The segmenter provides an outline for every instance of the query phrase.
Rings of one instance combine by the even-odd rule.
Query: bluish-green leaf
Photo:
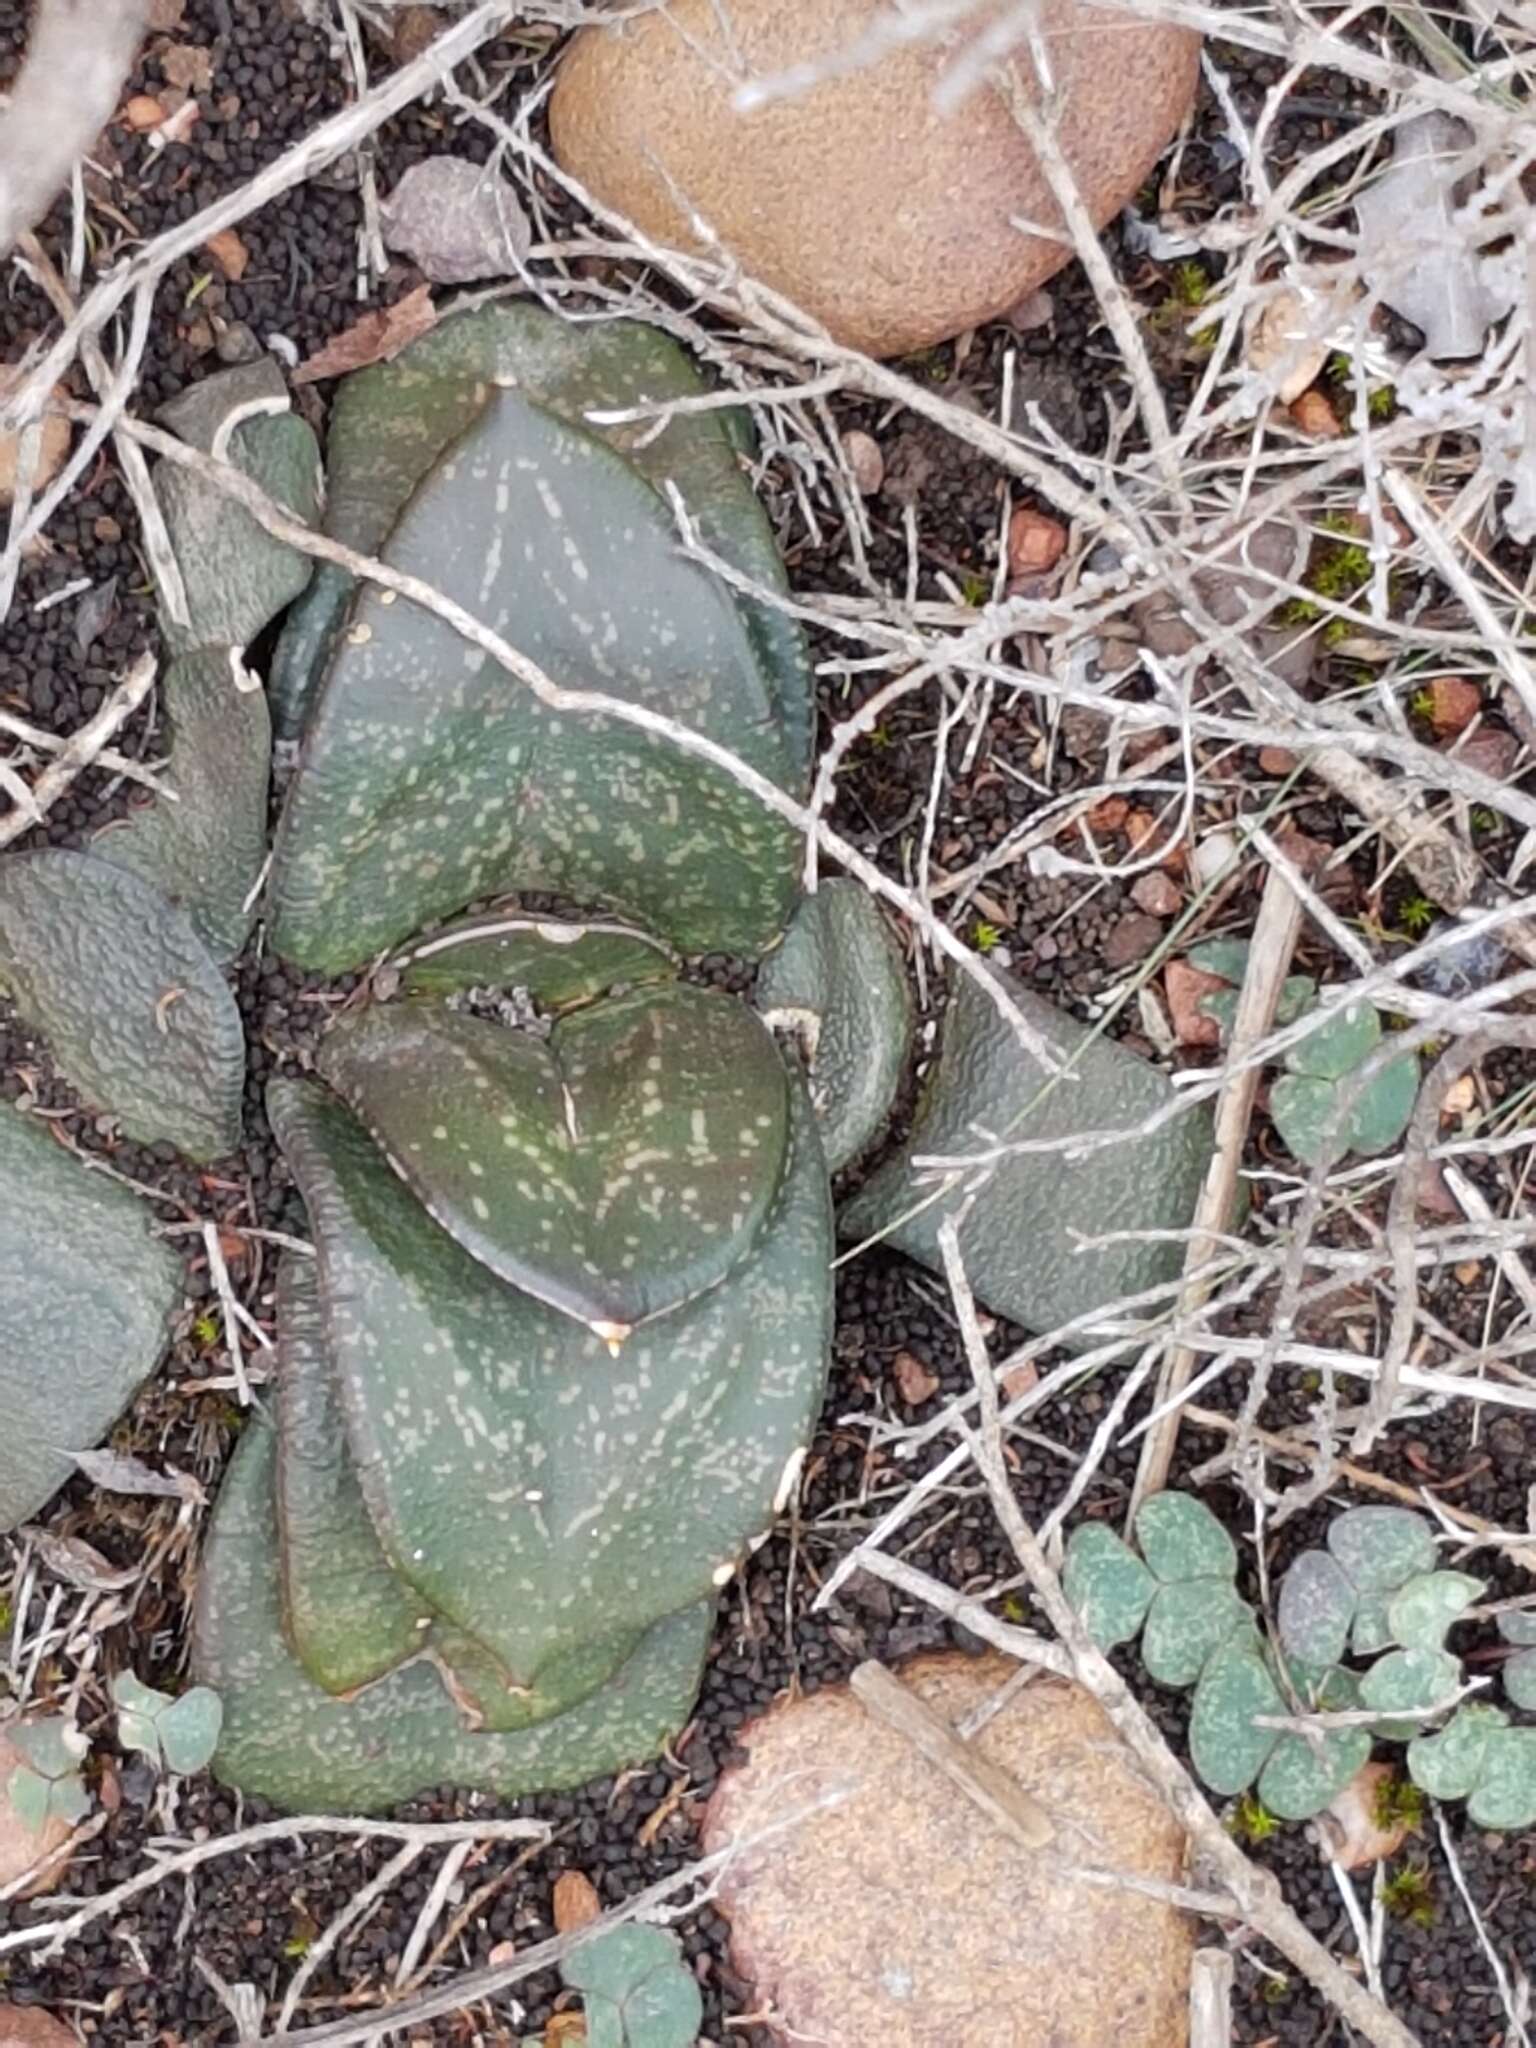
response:
[[[1173,1688],[1194,1685],[1213,1652],[1250,1616],[1249,1608],[1226,1579],[1190,1579],[1160,1586],[1149,1608],[1142,1636],[1141,1655],[1148,1674],[1159,1683]]]
[[[1493,1730],[1488,1737],[1478,1778],[1468,1800],[1468,1816],[1475,1826],[1496,1829],[1524,1829],[1536,1824],[1536,1727],[1507,1727]]]
[[[117,1118],[128,1135],[146,1143],[167,1140],[198,1161],[228,1153],[238,1141],[245,1066],[244,1036],[238,1010],[223,977],[187,918],[138,877],[88,855],[52,848],[0,858],[0,980],[25,1020],[46,1037],[58,1068],[92,1106]]]
[[[1149,1568],[1161,1583],[1200,1578],[1233,1579],[1237,1566],[1237,1550],[1227,1531],[1201,1500],[1188,1493],[1166,1490],[1149,1496],[1140,1506],[1135,1519],[1135,1536]]]
[[[1444,1728],[1435,1734],[1415,1736],[1408,1746],[1407,1758],[1411,1779],[1431,1797],[1442,1801],[1466,1798],[1482,1775],[1488,1740],[1494,1731],[1507,1725],[1507,1717],[1499,1708],[1479,1702],[1467,1702],[1459,1706]]]
[[[1194,1695],[1189,1734],[1190,1750],[1195,1769],[1208,1787],[1219,1795],[1232,1796],[1247,1790],[1256,1780],[1279,1740],[1279,1730],[1256,1726],[1254,1716],[1282,1716],[1287,1708],[1267,1667],[1257,1641],[1240,1633],[1217,1650],[1207,1663]]]
[[[1382,1034],[1379,1014],[1369,1002],[1360,999],[1337,1010],[1285,1054],[1285,1065],[1291,1074],[1333,1082],[1356,1070],[1373,1051]]]
[[[1107,1650],[1136,1637],[1157,1587],[1152,1575],[1113,1529],[1092,1520],[1075,1527],[1066,1545],[1063,1568],[1063,1590],[1090,1635],[1100,1647]]]
[[[1536,1647],[1519,1652],[1505,1661],[1501,1673],[1505,1692],[1514,1706],[1527,1711],[1536,1711]]]
[[[1361,1594],[1392,1593],[1414,1575],[1432,1571],[1438,1555],[1432,1530],[1425,1517],[1409,1509],[1384,1505],[1350,1509],[1334,1518],[1327,1531],[1327,1546]]]
[[[1485,1591],[1485,1583],[1466,1574],[1447,1570],[1436,1570],[1409,1578],[1392,1596],[1388,1608],[1388,1619],[1394,1641],[1409,1649],[1438,1650],[1443,1648],[1447,1633],[1459,1616]]]
[[[472,914],[414,942],[392,963],[406,992],[444,995],[476,988],[523,989],[541,1009],[558,1012],[623,986],[638,986],[675,977],[676,959],[655,940],[616,924],[597,922],[563,924],[510,911]]]
[[[1306,1551],[1294,1560],[1281,1583],[1276,1617],[1279,1636],[1287,1653],[1312,1664],[1333,1665],[1344,1655],[1357,1602],[1357,1592],[1336,1559],[1325,1551]]]
[[[1388,1651],[1361,1678],[1361,1696],[1363,1705],[1395,1716],[1378,1724],[1387,1739],[1403,1740],[1416,1731],[1418,1722],[1409,1717],[1411,1710],[1423,1710],[1419,1718],[1426,1719],[1455,1692],[1460,1676],[1460,1664],[1451,1654],[1439,1649],[1405,1648]]]

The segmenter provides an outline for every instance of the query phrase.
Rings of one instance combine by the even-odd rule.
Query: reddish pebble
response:
[[[1131,896],[1138,909],[1155,917],[1164,918],[1173,916],[1181,906],[1182,896],[1177,886],[1166,873],[1155,870],[1138,877],[1131,890]]]
[[[1068,532],[1060,522],[1031,508],[1021,506],[1014,509],[1009,521],[1008,554],[1010,574],[1015,577],[1043,574],[1056,567],[1067,549]]]

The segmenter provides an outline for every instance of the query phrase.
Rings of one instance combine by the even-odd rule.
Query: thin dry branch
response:
[[[0,848],[9,844],[46,816],[83,770],[94,763],[111,738],[147,698],[157,679],[157,664],[154,656],[146,653],[90,719],[73,734],[39,776],[31,792],[36,816],[20,808],[0,819]]]

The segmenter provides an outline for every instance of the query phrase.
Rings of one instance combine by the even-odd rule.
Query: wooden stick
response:
[[[1300,929],[1302,905],[1281,870],[1269,868],[1231,1035],[1228,1076],[1217,1103],[1214,1149],[1195,1214],[1178,1311],[1181,1321],[1194,1313],[1209,1295],[1220,1238],[1229,1220],[1260,1073],[1258,1066],[1245,1060],[1246,1051],[1269,1034]],[[1128,1514],[1132,1518],[1143,1499],[1167,1485],[1182,1415],[1176,1407],[1159,1419],[1144,1438]],[[1194,1348],[1186,1344],[1172,1351],[1164,1362],[1152,1404],[1157,1408],[1184,1391],[1197,1358]]]
[[[895,1730],[925,1758],[948,1777],[994,1824],[1028,1850],[1042,1849],[1054,1839],[1055,1829],[1042,1805],[1012,1775],[957,1734],[951,1725],[885,1667],[870,1659],[854,1669],[849,1686],[867,1712]]]
[[[1197,1951],[1192,1960],[1189,2013],[1189,2048],[1231,2048],[1231,1998],[1234,1975],[1233,1959],[1229,1949],[1205,1948]]]

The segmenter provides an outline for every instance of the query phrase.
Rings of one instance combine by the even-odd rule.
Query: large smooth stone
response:
[[[837,340],[881,357],[924,347],[1002,313],[1073,259],[1070,243],[1019,232],[1015,219],[1052,227],[1062,218],[1042,171],[995,84],[981,84],[949,115],[935,110],[932,91],[957,52],[954,38],[889,52],[873,63],[747,113],[731,104],[738,84],[845,52],[884,7],[881,0],[675,0],[667,8],[581,31],[563,59],[551,104],[551,130],[559,162],[602,203],[626,215],[655,240],[685,250],[700,245],[687,210],[691,207],[748,273],[822,321]],[[1096,226],[1108,222],[1137,190],[1194,102],[1200,38],[1071,0],[1041,0],[1040,29],[1055,74],[1062,146]],[[1027,52],[1019,55],[1020,76],[1033,77]]]
[[[1182,1879],[1184,1839],[1089,1693],[1063,1681],[1040,1678],[1018,1694],[974,1736],[975,1747],[1042,1801],[1056,1827],[1055,1855],[1044,1865],[980,1814],[946,1777],[843,1687],[780,1702],[739,1734],[749,1760],[723,1775],[705,1818],[704,1851],[711,1854],[776,1824],[780,1831],[724,1864],[717,1903],[730,1919],[733,1965],[756,1983],[757,2005],[771,2008],[780,2040],[838,2043],[847,2048],[1107,2048],[1184,2048],[1193,1922],[1163,1900],[1072,1881],[1058,1864],[1081,1862],[1174,1884]],[[954,1724],[991,1698],[1018,1668],[1006,1657],[944,1653],[903,1665],[901,1680]],[[828,1801],[792,1826],[784,1821]]]

